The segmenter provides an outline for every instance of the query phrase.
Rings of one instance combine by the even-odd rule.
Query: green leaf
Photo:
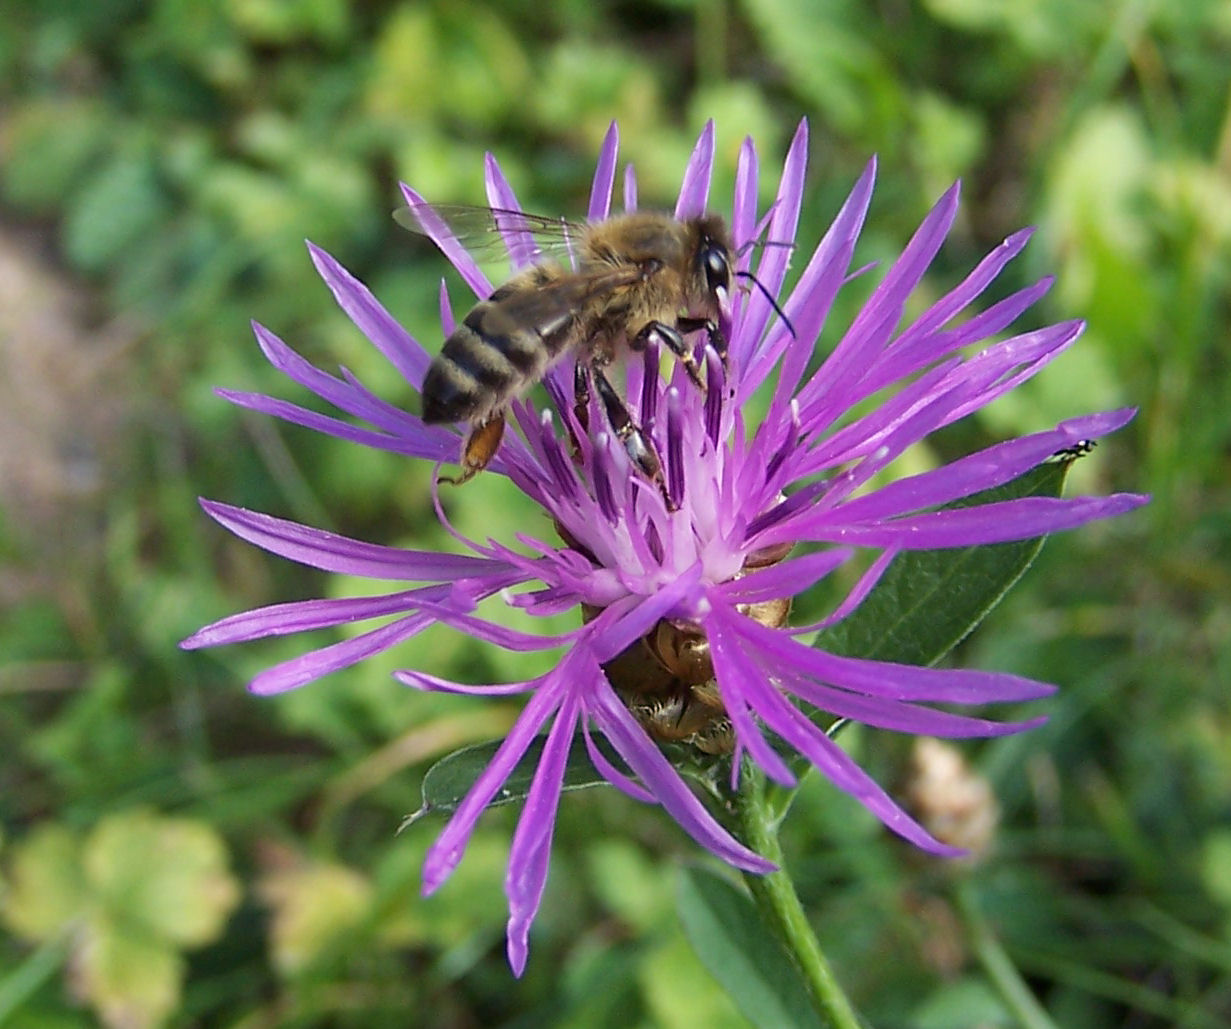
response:
[[[158,180],[158,173],[152,158],[144,154],[124,154],[103,165],[89,180],[68,206],[64,226],[64,243],[67,254],[75,266],[86,271],[101,271],[156,227],[168,213],[168,205]]]
[[[838,655],[921,665],[933,664],[965,637],[987,616],[1034,560],[1042,546],[1043,537],[1022,542],[900,553],[863,603],[842,622],[820,632],[813,646]],[[1071,460],[1055,460],[1043,463],[1006,485],[972,495],[945,507],[953,509],[1032,496],[1059,497]]]
[[[702,869],[683,869],[677,891],[677,906],[686,936],[703,963],[753,1025],[767,1029],[789,1026],[805,1029],[821,1026],[812,1004],[808,990],[793,961],[780,942],[769,932],[749,897],[726,880]]]
[[[408,818],[404,825],[430,812],[450,813],[456,809],[466,794],[493,759],[503,740],[496,740],[456,750],[433,765],[425,775],[422,786],[422,808]],[[533,776],[540,760],[546,737],[540,736],[533,741],[504,784],[488,806],[495,807],[522,800],[527,796]],[[563,789],[569,791],[600,785],[607,782],[593,765],[586,750],[583,737],[579,734],[573,738],[564,774]],[[593,741],[607,759],[629,775],[623,763],[602,738],[595,736]]]

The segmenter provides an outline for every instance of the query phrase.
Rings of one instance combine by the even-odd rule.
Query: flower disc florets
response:
[[[954,509],[946,504],[1012,480],[1060,449],[1110,433],[1131,418],[1128,409],[1086,416],[873,489],[869,484],[910,445],[984,406],[1036,373],[1078,338],[1082,324],[1068,322],[999,337],[1047,290],[1050,279],[1026,287],[969,316],[968,308],[1027,243],[1029,231],[1006,238],[958,285],[909,322],[906,303],[940,247],[957,213],[957,186],[944,195],[819,366],[812,370],[816,341],[845,282],[872,191],[875,166],[869,163],[818,246],[795,244],[803,268],[789,296],[782,296],[790,247],[765,247],[754,270],[764,290],[736,291],[723,306],[727,364],[708,352],[702,391],[677,362],[663,375],[654,349],[625,365],[626,405],[662,458],[662,485],[642,475],[596,401],[582,424],[574,409],[571,361],[556,366],[544,379],[555,413],[518,400],[509,409],[513,425],[490,467],[535,501],[561,532],[556,542],[518,533],[518,545],[466,539],[439,517],[469,553],[447,554],[371,544],[215,502],[203,502],[210,515],[252,544],[327,571],[413,584],[379,596],[282,604],[225,618],[184,641],[193,648],[383,618],[380,626],[266,670],[251,685],[260,694],[290,689],[383,651],[439,622],[508,651],[569,647],[557,667],[531,680],[497,685],[460,684],[416,668],[397,675],[413,688],[528,698],[520,717],[428,853],[423,870],[425,892],[435,890],[459,863],[476,821],[539,735],[542,749],[512,844],[507,877],[509,959],[519,974],[526,960],[529,928],[542,896],[565,763],[577,734],[601,775],[631,797],[662,805],[699,844],[738,868],[765,872],[771,865],[735,839],[694,795],[654,742],[672,716],[695,747],[730,754],[733,777],[747,757],[778,783],[795,782],[782,750],[794,749],[902,837],[933,853],[953,853],[900,808],[801,708],[900,732],[955,737],[1001,735],[1037,725],[1040,719],[1002,723],[929,706],[1020,702],[1049,694],[1049,685],[1008,674],[911,666],[839,656],[805,645],[785,620],[790,599],[812,588],[860,547],[875,555],[868,570],[826,621],[841,620],[860,604],[894,556],[901,552],[1028,539],[1135,508],[1142,496],[1031,498]],[[346,371],[335,377],[310,365],[265,328],[254,329],[269,360],[300,384],[367,426],[317,413],[273,397],[223,391],[231,401],[350,441],[441,464],[457,460],[462,440],[456,428],[430,425],[376,397]],[[808,131],[800,124],[767,215],[758,213],[758,159],[750,140],[740,150],[729,224],[739,270],[750,270],[756,239],[793,243],[804,189]],[[344,311],[417,390],[432,358],[356,279],[315,246],[311,257]],[[578,628],[560,635],[523,634],[474,613],[478,602],[494,596],[535,616],[582,611]],[[705,212],[714,153],[713,127],[705,127],[688,165],[675,214],[686,219]],[[609,215],[618,151],[614,125],[600,154],[588,216]],[[442,232],[436,241],[478,298],[489,296],[493,285],[454,238]],[[489,157],[486,188],[492,208],[520,210],[513,191]],[[773,376],[772,400],[755,426],[744,417],[751,396]],[[533,241],[513,232],[506,237],[515,267],[534,259]],[[443,335],[454,329],[453,310],[442,288]],[[625,172],[624,207],[636,207],[635,181]]]

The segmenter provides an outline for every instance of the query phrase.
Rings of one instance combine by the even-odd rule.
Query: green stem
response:
[[[958,882],[954,892],[975,956],[999,992],[1002,999],[1024,1029],[1057,1029],[1056,1025],[1038,1001],[1012,962],[984,917],[975,898],[966,882]]]
[[[739,791],[734,799],[743,842],[779,867],[777,871],[763,875],[745,873],[744,878],[761,916],[792,956],[810,993],[814,1008],[829,1029],[861,1029],[861,1023],[840,985],[821,949],[785,867],[777,832],[777,822],[773,819],[765,793],[763,778],[758,771],[745,766]]]

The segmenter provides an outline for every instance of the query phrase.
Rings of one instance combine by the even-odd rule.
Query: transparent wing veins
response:
[[[583,223],[563,218],[538,215],[515,210],[467,205],[423,203],[404,205],[393,212],[394,221],[410,232],[432,238],[449,237],[471,253],[498,252],[508,250],[534,260],[536,250],[542,255],[565,258],[570,254],[570,245],[586,230]]]

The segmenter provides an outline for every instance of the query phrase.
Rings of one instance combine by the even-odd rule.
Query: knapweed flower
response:
[[[517,547],[463,538],[436,513],[469,553],[449,554],[381,546],[207,500],[205,510],[233,533],[274,553],[323,570],[416,585],[379,596],[282,604],[225,618],[185,640],[185,647],[209,646],[393,616],[379,627],[266,670],[250,686],[262,695],[290,689],[383,651],[438,622],[513,652],[568,646],[557,668],[531,681],[492,685],[456,684],[422,668],[397,673],[409,687],[487,695],[525,694],[525,710],[426,856],[424,892],[436,890],[460,861],[477,819],[538,735],[546,738],[511,847],[507,876],[509,960],[519,975],[526,961],[528,932],[543,892],[565,760],[578,731],[598,771],[627,795],[662,805],[699,844],[741,870],[766,871],[772,866],[728,833],[691,791],[652,738],[679,724],[684,742],[731,755],[732,776],[748,757],[779,783],[793,783],[781,744],[797,751],[901,836],[932,853],[952,853],[906,813],[802,710],[799,701],[833,715],[907,733],[954,737],[1012,734],[1039,721],[1000,723],[927,706],[1015,702],[1041,697],[1053,687],[1009,674],[909,666],[833,655],[806,645],[786,622],[790,598],[810,589],[861,547],[875,559],[828,621],[854,610],[898,552],[1029,539],[1137,507],[1142,496],[1029,498],[954,509],[942,505],[1014,479],[1059,449],[1112,432],[1132,416],[1128,409],[1086,416],[873,489],[870,481],[913,443],[984,406],[1036,373],[1078,338],[1078,321],[1045,326],[992,342],[1047,290],[1046,279],[969,316],[968,308],[1027,243],[1029,231],[1009,236],[951,291],[903,326],[904,308],[954,222],[959,189],[944,194],[818,369],[809,371],[818,335],[851,271],[852,256],[872,194],[875,164],[868,164],[778,311],[791,248],[779,245],[761,249],[755,273],[763,288],[724,297],[727,366],[708,353],[706,390],[696,388],[677,361],[665,375],[653,350],[619,368],[629,409],[656,446],[664,471],[661,485],[634,468],[597,402],[583,420],[574,411],[572,359],[561,361],[544,380],[555,412],[524,400],[511,405],[509,431],[487,474],[502,474],[541,507],[560,533],[556,541],[519,534]],[[316,413],[278,398],[224,391],[232,402],[357,443],[439,463],[457,461],[462,441],[456,429],[432,426],[376,397],[345,370],[339,377],[315,368],[259,324],[254,333],[269,360],[290,378],[366,426]],[[793,244],[805,184],[806,124],[801,124],[788,151],[774,202],[758,213],[758,160],[751,140],[740,151],[730,227],[740,270],[749,269],[758,239]],[[417,390],[432,356],[330,256],[312,246],[312,260],[344,311]],[[536,616],[578,609],[578,628],[556,636],[520,633],[474,613],[479,601],[496,596]],[[702,132],[686,170],[675,214],[684,219],[705,211],[715,146],[712,124]],[[616,176],[618,139],[613,125],[599,156],[588,217],[607,217]],[[458,242],[442,228],[435,241],[479,298],[493,286]],[[512,189],[490,156],[486,165],[487,200],[495,208],[521,210]],[[750,396],[775,375],[768,413],[754,426],[744,416]],[[514,266],[534,258],[531,241],[514,231],[505,237]],[[636,207],[636,181],[626,168],[623,207]],[[442,289],[443,334],[455,326],[447,292]]]

